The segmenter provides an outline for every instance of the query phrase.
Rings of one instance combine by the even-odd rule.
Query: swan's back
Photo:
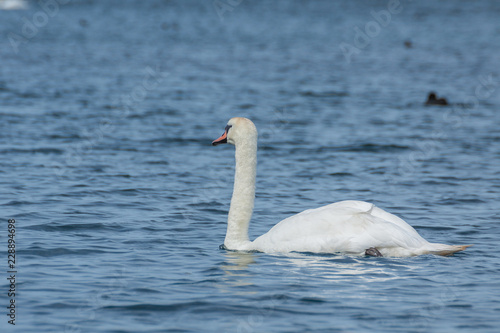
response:
[[[266,252],[291,252],[289,251],[323,253],[342,252],[363,255],[366,249],[373,247],[377,248],[384,256],[407,256],[427,253],[431,244],[419,235],[414,228],[398,217],[383,210],[370,203],[359,201],[342,201],[315,209],[307,210],[282,221],[272,228],[269,232],[258,238],[252,243],[253,249]]]

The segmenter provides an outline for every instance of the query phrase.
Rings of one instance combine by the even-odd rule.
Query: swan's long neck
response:
[[[228,224],[226,236],[224,243],[228,249],[244,249],[250,242],[248,236],[248,229],[252,214],[254,205],[256,172],[257,154],[257,138],[250,138],[236,145],[235,150],[235,159],[236,161],[234,187],[228,217]]]

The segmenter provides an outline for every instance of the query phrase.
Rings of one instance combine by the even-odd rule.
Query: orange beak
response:
[[[225,131],[220,137],[212,142],[212,145],[215,146],[220,144],[227,143],[227,131]]]

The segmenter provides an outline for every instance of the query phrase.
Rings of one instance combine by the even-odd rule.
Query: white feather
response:
[[[356,255],[364,255],[367,249],[375,248],[384,256],[411,256],[432,253],[430,254],[448,255],[463,250],[468,246],[460,246],[430,243],[418,234],[416,230],[400,218],[381,209],[370,203],[359,201],[342,201],[315,209],[307,210],[284,220],[275,225],[272,229],[252,242],[248,238],[248,228],[254,206],[257,150],[257,131],[254,124],[246,118],[232,118],[228,123],[227,142],[235,145],[236,168],[233,194],[228,219],[228,226],[224,245],[231,250],[238,250],[271,252],[299,252],[330,253],[341,252]]]

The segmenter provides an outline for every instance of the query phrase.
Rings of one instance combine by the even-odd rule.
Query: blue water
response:
[[[388,1],[233,1],[218,12],[211,1],[97,1],[64,1],[45,17],[38,1],[29,2],[29,10],[0,11],[0,242],[2,249],[0,295],[0,332],[497,332],[500,325],[500,209],[500,3],[496,1],[401,1],[398,11],[378,24],[370,13],[388,9]],[[252,240],[289,215],[344,199],[366,200],[404,218],[431,242],[475,245],[452,257],[369,258],[338,255],[237,253],[218,250],[224,239],[234,171],[234,147],[210,145],[233,116],[249,116],[260,132],[256,207],[249,232]],[[7,219],[16,218],[16,328],[7,323]],[[451,107],[423,106],[430,90],[448,98]],[[357,51],[347,58],[339,46],[358,43]],[[367,38],[355,36],[368,25]],[[36,19],[36,32],[26,27]]]

